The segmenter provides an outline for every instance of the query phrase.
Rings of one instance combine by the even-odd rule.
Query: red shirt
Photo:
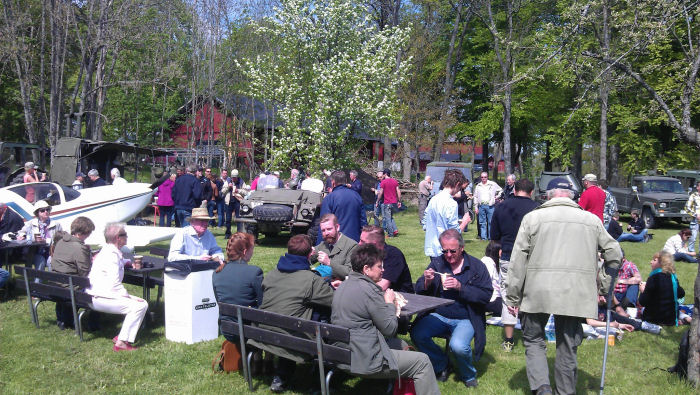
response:
[[[384,204],[393,204],[398,203],[398,194],[397,196],[398,183],[395,179],[391,178],[386,178],[381,181],[380,186],[383,192]]]
[[[585,210],[594,214],[600,218],[601,222],[603,222],[603,213],[605,202],[605,193],[602,189],[597,186],[591,186],[582,193],[578,203]]]

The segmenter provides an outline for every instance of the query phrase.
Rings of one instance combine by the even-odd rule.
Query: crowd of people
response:
[[[478,387],[476,364],[486,348],[486,314],[501,318],[504,353],[516,348],[515,326],[520,322],[530,390],[537,394],[553,394],[546,354],[546,325],[553,315],[557,349],[554,380],[557,393],[576,393],[576,352],[583,339],[582,324],[604,326],[606,309],[612,308],[611,325],[620,330],[660,333],[660,325],[680,325],[692,320],[679,307],[685,293],[676,276],[675,261],[697,262],[694,243],[700,218],[700,182],[689,199],[686,210],[694,216],[690,227],[669,238],[662,250],[652,256],[648,279],[643,282],[637,266],[625,258],[621,242],[649,242],[650,236],[636,211],[625,233],[621,230],[615,199],[591,173],[582,178],[584,189],[577,203],[575,187],[564,177],[549,181],[544,204],[533,201],[533,182],[510,174],[503,189],[483,172],[474,187],[460,170],[447,169],[439,186],[428,176],[418,184],[419,221],[425,233],[424,252],[429,263],[415,281],[402,251],[385,240],[399,235],[393,215],[402,206],[400,186],[387,169],[377,173],[373,225],[369,225],[356,172],[333,171],[328,174],[326,195],[321,204],[318,239],[296,234],[288,240],[287,251],[267,274],[251,263],[256,245],[251,234],[231,231],[232,217],[239,215],[240,201],[248,190],[260,188],[300,188],[305,175],[295,170],[287,182],[276,172],[258,175],[248,187],[235,169],[217,176],[211,169],[187,165],[160,179],[157,194],[161,225],[170,226],[172,217],[179,229],[171,241],[168,260],[193,259],[218,262],[212,280],[216,301],[254,307],[298,318],[330,322],[350,329],[351,365],[341,367],[356,375],[369,378],[411,378],[418,394],[440,394],[437,382],[446,380],[452,374],[468,388]],[[83,241],[96,229],[90,218],[76,217],[68,233],[50,218],[51,207],[44,200],[34,204],[34,219],[25,223],[0,203],[0,234],[21,230],[23,237],[47,241],[46,247],[38,250],[33,261],[37,268],[89,277],[94,311],[126,316],[119,333],[114,339],[114,351],[135,350],[134,340],[149,305],[145,300],[128,294],[122,283],[125,266],[131,262],[121,253],[128,236],[123,223],[108,224],[103,231],[106,243],[94,257]],[[250,341],[256,350],[277,356],[270,388],[274,393],[287,390],[298,363],[308,361],[305,356],[279,346]],[[397,292],[422,294],[454,301],[418,318],[411,324],[396,315]],[[470,221],[469,200],[479,223],[479,238],[489,241],[481,260],[465,252],[464,234]],[[57,326],[72,327],[74,319],[70,305],[56,304]],[[221,249],[209,226],[226,227],[226,250]],[[455,366],[434,339],[445,338]],[[92,187],[104,183],[92,169],[88,174]],[[113,185],[125,182],[116,168],[111,173]],[[416,349],[412,350],[397,335],[407,333]],[[91,315],[89,325],[99,327],[99,315]],[[230,342],[238,343],[238,337],[223,333]],[[29,183],[40,177],[28,170]],[[8,277],[0,270],[0,282]]]

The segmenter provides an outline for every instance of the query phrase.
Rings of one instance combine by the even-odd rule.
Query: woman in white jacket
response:
[[[44,247],[38,247],[34,255],[33,264],[36,270],[45,270],[48,262],[50,265],[50,246],[53,240],[53,236],[58,232],[62,231],[61,224],[50,219],[51,206],[44,200],[40,200],[34,204],[34,218],[26,222],[24,228],[19,232],[18,240],[27,240],[31,242],[42,242],[48,244]]]
[[[126,244],[127,234],[123,223],[110,223],[105,226],[104,236],[107,243],[95,257],[89,275],[91,286],[85,291],[92,296],[92,308],[97,311],[114,314],[126,315],[120,332],[114,339],[115,344],[112,350],[117,351],[137,349],[132,345],[148,308],[148,304],[145,300],[128,294],[122,283],[125,261],[122,256],[121,249]]]

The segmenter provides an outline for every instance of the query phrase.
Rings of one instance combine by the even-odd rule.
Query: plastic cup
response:
[[[142,268],[142,266],[143,256],[139,255],[134,255],[133,257],[132,266],[133,268],[138,270]]]
[[[448,273],[440,273],[442,285],[443,290],[447,290],[445,283],[447,278],[449,278],[451,275]]]
[[[34,235],[34,240],[37,242],[43,242],[44,240],[40,232],[35,232]]]
[[[629,307],[626,310],[630,318],[636,319],[637,317],[637,308]]]

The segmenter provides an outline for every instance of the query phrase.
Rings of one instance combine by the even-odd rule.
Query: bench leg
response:
[[[38,315],[38,306],[42,301],[41,299],[37,299],[33,304],[33,320],[37,328],[39,328]]]
[[[326,383],[325,371],[324,365],[323,354],[323,350],[322,348],[323,344],[320,332],[320,325],[317,325],[315,329],[316,331],[317,353],[319,372],[321,385],[321,389],[322,395],[328,395],[328,389]]]
[[[330,393],[330,382],[332,377],[334,373],[334,370],[332,369],[327,372],[325,380],[326,383],[327,393]]]
[[[76,330],[76,334],[79,336],[81,341],[85,340],[84,339],[83,337],[82,324],[82,319],[84,315],[89,310],[83,309],[79,312],[76,322],[75,326]]]
[[[253,351],[249,351],[245,360],[245,361],[247,368],[247,373],[246,380],[248,381],[250,392],[254,391],[252,384],[252,378],[251,363],[254,353]]]
[[[159,306],[161,296],[162,298],[163,287],[160,285],[158,285],[158,289],[156,301],[156,310]]]

